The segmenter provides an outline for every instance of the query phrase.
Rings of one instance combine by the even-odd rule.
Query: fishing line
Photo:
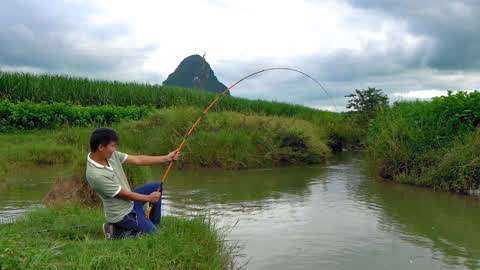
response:
[[[221,97],[226,95],[235,87],[241,82],[265,72],[279,70],[289,71],[298,73],[311,80],[323,90],[332,103],[335,110],[337,109],[335,104],[333,100],[324,86],[317,80],[310,75],[300,70],[295,68],[285,67],[270,67],[272,68],[267,68],[256,71],[245,76],[235,82],[222,92],[216,95],[214,99],[204,109],[202,113],[193,124],[189,130],[185,134],[182,141],[176,150],[179,154],[183,150],[188,138],[193,132],[198,125],[199,125],[203,118],[209,111],[213,106],[217,104]],[[161,179],[162,183],[166,181],[174,161],[175,160],[171,160]]]

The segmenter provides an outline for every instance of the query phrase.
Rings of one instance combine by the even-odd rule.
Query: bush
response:
[[[141,119],[152,111],[147,107],[121,107],[108,105],[91,107],[74,106],[69,104],[61,103],[52,103],[52,104],[25,102],[15,103],[5,100],[0,102],[0,132],[12,130],[26,130],[48,128],[57,128],[63,125],[77,126],[98,125],[107,125],[122,119]]]

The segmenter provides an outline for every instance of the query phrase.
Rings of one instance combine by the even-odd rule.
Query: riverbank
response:
[[[436,97],[429,101],[400,102],[378,114],[373,120],[369,128],[366,144],[371,162],[375,164],[379,175],[386,179],[398,182],[428,187],[438,190],[455,192],[467,194],[480,188],[480,132],[478,128],[480,121],[480,92],[474,92],[470,93],[461,92],[441,97]]]
[[[104,218],[100,208],[85,208],[73,205],[60,208],[45,208],[34,210],[25,217],[12,224],[0,224],[0,269],[141,269],[232,269],[234,260],[233,247],[226,246],[220,230],[207,220],[202,218],[187,219],[176,217],[163,217],[160,232],[137,239],[104,240],[101,228]]]
[[[183,169],[207,168],[237,169],[279,166],[290,164],[308,164],[324,162],[330,154],[328,143],[328,136],[326,128],[317,126],[305,120],[283,117],[249,115],[233,112],[212,112],[207,116],[195,135],[191,137],[180,161],[176,162],[177,167]],[[74,163],[78,160],[84,160],[88,150],[88,140],[93,127],[67,127],[59,129],[0,134],[0,159],[6,170],[29,164],[59,164]],[[202,110],[192,107],[158,110],[144,119],[136,121],[124,121],[111,125],[120,134],[120,152],[162,155],[176,148],[196,115],[200,115]]]
[[[121,151],[130,153],[165,154],[178,146],[183,135],[203,109],[214,97],[213,93],[191,89],[134,83],[95,80],[63,76],[0,72],[0,97],[5,99],[0,105],[1,124],[0,133],[0,179],[12,171],[27,165],[50,164],[76,164],[86,156],[89,135],[95,126],[109,126],[117,130],[121,137]],[[281,166],[285,165],[323,163],[330,155],[331,151],[337,151],[359,144],[360,133],[345,114],[323,111],[294,104],[237,98],[226,95],[212,110],[189,141],[183,153],[183,159],[175,163],[178,169],[212,168],[237,169]]]

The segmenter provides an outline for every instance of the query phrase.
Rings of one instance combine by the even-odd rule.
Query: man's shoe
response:
[[[105,238],[106,239],[113,239],[114,235],[114,228],[113,224],[109,223],[104,223],[103,226],[103,230]]]

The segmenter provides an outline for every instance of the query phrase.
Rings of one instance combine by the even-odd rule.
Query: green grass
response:
[[[206,219],[200,218],[187,219],[176,217],[163,217],[159,232],[136,239],[104,240],[101,228],[104,218],[100,208],[87,208],[71,205],[61,208],[49,208],[35,210],[24,218],[12,224],[0,225],[0,269],[226,269],[231,267],[233,262],[232,247],[226,247],[221,231]]]
[[[6,164],[4,163],[0,163],[0,182],[3,182],[5,180],[5,176],[6,176],[8,170]]]
[[[213,168],[236,169],[278,166],[292,164],[323,163],[331,153],[328,147],[328,135],[325,129],[305,120],[285,117],[248,115],[235,112],[211,112],[198,129],[189,139],[181,160],[175,163],[178,168]],[[24,165],[70,163],[80,160],[83,162],[88,151],[88,139],[94,127],[66,127],[62,129],[0,134],[0,163],[7,164],[7,169],[14,170]],[[140,154],[163,155],[176,148],[180,142],[184,133],[201,112],[199,108],[187,107],[186,108],[162,109],[141,120],[135,121],[125,121],[113,124],[113,128],[118,131],[120,138],[120,150],[132,154]]]
[[[431,187],[440,190],[460,192],[466,192],[480,187],[480,180],[476,173],[480,168],[476,158],[479,141],[476,130],[480,122],[480,92],[467,93],[461,92],[456,94],[435,98],[431,101],[400,102],[382,112],[380,112],[371,124],[368,131],[367,146],[370,158],[378,167],[380,175],[399,182]],[[474,173],[472,176],[468,171]]]
[[[25,73],[8,73],[2,72],[0,76],[0,98],[4,98],[14,102],[24,101],[41,102],[61,102],[86,106],[99,105],[134,106],[143,106],[148,105],[160,108],[176,106],[186,106],[205,107],[213,98],[215,94],[210,92],[174,87],[127,82],[95,80],[56,75],[36,75]],[[270,115],[296,117],[309,120],[327,120],[334,117],[334,113],[314,109],[303,106],[276,102],[229,97],[224,98],[211,110],[220,111],[232,111]]]
[[[215,94],[210,92],[174,87],[127,82],[95,80],[57,75],[37,75],[25,73],[18,73],[0,72],[0,97],[14,103],[29,101],[35,103],[62,103],[86,106],[150,106],[158,108],[187,107],[203,108],[213,100]],[[356,124],[343,114],[318,110],[304,106],[285,103],[259,100],[252,100],[228,96],[223,98],[211,109],[216,112],[229,111],[238,112],[249,115],[266,116],[279,116],[307,120],[327,131],[329,139],[333,144],[347,147],[357,145],[364,135]]]
[[[0,135],[0,166],[8,169],[9,170],[14,170],[25,165],[39,165],[46,164],[50,165],[70,163],[78,154],[77,149],[75,146],[67,144],[59,144],[55,137],[58,133],[58,130],[40,130],[38,131],[9,133]]]

